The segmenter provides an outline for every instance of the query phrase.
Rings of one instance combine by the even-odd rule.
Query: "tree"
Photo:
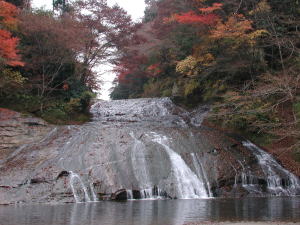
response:
[[[121,52],[120,51],[125,48],[133,41],[136,28],[135,24],[132,22],[131,18],[123,9],[116,5],[111,7],[107,4],[106,0],[80,0],[74,6],[74,12],[73,16],[78,20],[87,31],[83,51],[79,55],[83,63],[83,67],[81,72],[83,81],[87,76],[85,75],[88,70],[100,65],[101,63],[110,62],[114,63]]]
[[[24,64],[21,60],[21,56],[18,53],[17,47],[19,43],[19,39],[17,37],[13,37],[12,33],[9,31],[16,28],[18,21],[16,17],[18,12],[17,8],[13,5],[4,1],[0,1],[0,96],[1,96],[15,90],[23,84],[25,80],[23,76],[18,72],[8,67],[24,66]]]
[[[31,89],[33,93],[39,97],[42,111],[44,102],[51,96],[65,93],[64,86],[67,81],[71,83],[81,79],[79,72],[81,65],[77,58],[79,53],[83,50],[85,41],[85,34],[87,31],[76,21],[69,17],[56,18],[52,17],[50,12],[39,12],[35,13],[24,13],[21,18],[22,20],[20,24],[20,32],[22,36],[22,50],[26,64],[24,70],[24,74],[30,81],[29,89]],[[92,73],[85,73],[86,77]],[[80,84],[84,86],[85,82]]]
[[[53,10],[57,10],[60,11],[61,14],[64,14],[71,11],[72,10],[72,6],[69,4],[67,0],[53,0]]]
[[[1,63],[5,65],[16,66],[20,66],[24,65],[20,60],[20,55],[18,55],[17,47],[19,40],[18,38],[12,36],[12,33],[7,29],[12,29],[16,27],[17,23],[17,8],[13,5],[4,1],[0,1],[0,55]]]

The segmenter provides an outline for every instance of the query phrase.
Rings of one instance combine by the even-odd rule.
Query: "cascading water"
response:
[[[269,192],[274,195],[279,196],[283,195],[286,196],[291,196],[296,195],[300,193],[300,182],[298,178],[278,164],[272,156],[261,149],[249,141],[243,143],[244,146],[251,150],[258,160],[260,166],[267,180],[267,187]],[[251,181],[246,180],[247,183],[254,183],[253,180]],[[244,178],[244,180],[246,179],[248,178]]]
[[[158,188],[156,187],[152,188],[146,189],[140,191],[141,197],[141,199],[159,199],[164,198],[164,192]]]
[[[206,171],[204,170],[201,162],[197,155],[195,153],[191,153],[192,158],[194,167],[195,167],[197,175],[198,175],[199,179],[201,179],[205,181],[205,183],[204,183],[207,193],[208,197],[213,197],[213,193],[211,191],[211,187],[209,181],[207,177]]]
[[[194,198],[205,198],[209,197],[207,193],[203,182],[197,176],[187,165],[180,155],[175,152],[167,145],[168,139],[166,136],[162,136],[154,133],[154,139],[152,140],[163,146],[169,156],[172,166],[172,172],[176,180],[176,185],[175,183],[176,188],[177,198],[185,199]]]
[[[237,182],[239,181],[244,189],[245,189],[250,193],[254,193],[258,194],[261,193],[261,189],[258,183],[257,177],[253,175],[251,170],[250,168],[246,168],[243,163],[239,160],[237,160],[243,171],[239,172],[234,168],[236,172],[235,180],[235,184],[234,187],[237,187]]]
[[[22,147],[0,161],[0,187],[12,187],[10,188],[0,188],[0,202],[65,202],[86,202],[111,199],[123,200],[130,199],[192,198],[252,196],[287,195],[296,195],[300,193],[299,179],[284,169],[269,155],[250,142],[243,142],[244,148],[240,143],[240,139],[236,140],[232,137],[221,131],[201,125],[204,118],[209,108],[205,106],[190,112],[173,104],[169,98],[158,99],[139,99],[112,101],[108,102],[100,101],[92,105],[93,121],[79,126],[60,126],[39,142]],[[74,194],[70,196],[70,187]]]
[[[165,193],[165,192],[156,187],[153,188],[143,189],[135,192],[139,192],[138,193],[135,199],[135,197],[132,190],[126,190],[126,194],[127,200],[149,200],[162,199],[166,198]]]
[[[92,197],[92,201],[95,202],[99,201],[99,200],[94,189],[93,184],[90,184],[90,188]]]
[[[134,140],[134,142],[132,150],[131,158],[134,171],[135,178],[138,180],[139,184],[139,188],[142,189],[149,188],[153,186],[149,178],[150,177],[149,172],[147,168],[147,165],[145,155],[145,145],[139,140],[134,136],[133,132],[131,132],[130,135]]]
[[[87,187],[85,185],[78,174],[77,174],[72,171],[70,171],[70,185],[73,193],[74,199],[75,197],[76,202],[90,202],[92,201],[89,195]],[[81,192],[83,191],[83,197],[81,193]]]
[[[130,200],[134,199],[133,196],[133,191],[131,190],[126,190],[127,200]]]

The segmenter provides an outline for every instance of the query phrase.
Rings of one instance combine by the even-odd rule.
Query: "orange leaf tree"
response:
[[[0,58],[2,62],[2,64],[6,65],[15,66],[23,66],[24,64],[20,59],[20,55],[18,55],[18,52],[16,48],[19,42],[18,38],[12,36],[12,33],[8,30],[16,28],[17,22],[17,8],[13,5],[2,0],[0,0]]]
[[[210,7],[205,7],[197,9],[199,10],[198,12],[190,11],[185,13],[173,15],[174,20],[180,23],[185,24],[197,24],[212,25],[219,21],[219,16],[213,12],[220,9],[222,9],[221,8],[223,4],[219,3],[215,3]],[[200,12],[201,14],[198,13]]]

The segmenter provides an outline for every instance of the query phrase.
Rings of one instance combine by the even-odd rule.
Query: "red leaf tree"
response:
[[[19,38],[13,37],[11,33],[8,29],[14,28],[16,26],[17,22],[17,18],[16,18],[18,10],[15,6],[2,0],[0,0],[0,56],[1,60],[5,65],[16,66],[23,66],[24,64],[20,59],[20,55],[18,55],[17,46],[19,42]]]
[[[180,23],[185,24],[195,24],[212,25],[217,23],[219,19],[219,16],[213,12],[222,8],[223,4],[219,3],[215,3],[210,7],[205,7],[197,9],[199,10],[201,14],[199,14],[199,12],[190,11],[185,13],[173,15],[174,20]]]

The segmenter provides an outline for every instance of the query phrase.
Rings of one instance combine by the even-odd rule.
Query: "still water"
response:
[[[0,207],[0,224],[3,225],[181,225],[187,222],[206,221],[289,221],[300,222],[300,197],[295,198],[257,198],[235,199],[217,199],[195,200],[171,200],[112,202],[104,202],[81,204],[53,205],[48,205],[4,206]]]

